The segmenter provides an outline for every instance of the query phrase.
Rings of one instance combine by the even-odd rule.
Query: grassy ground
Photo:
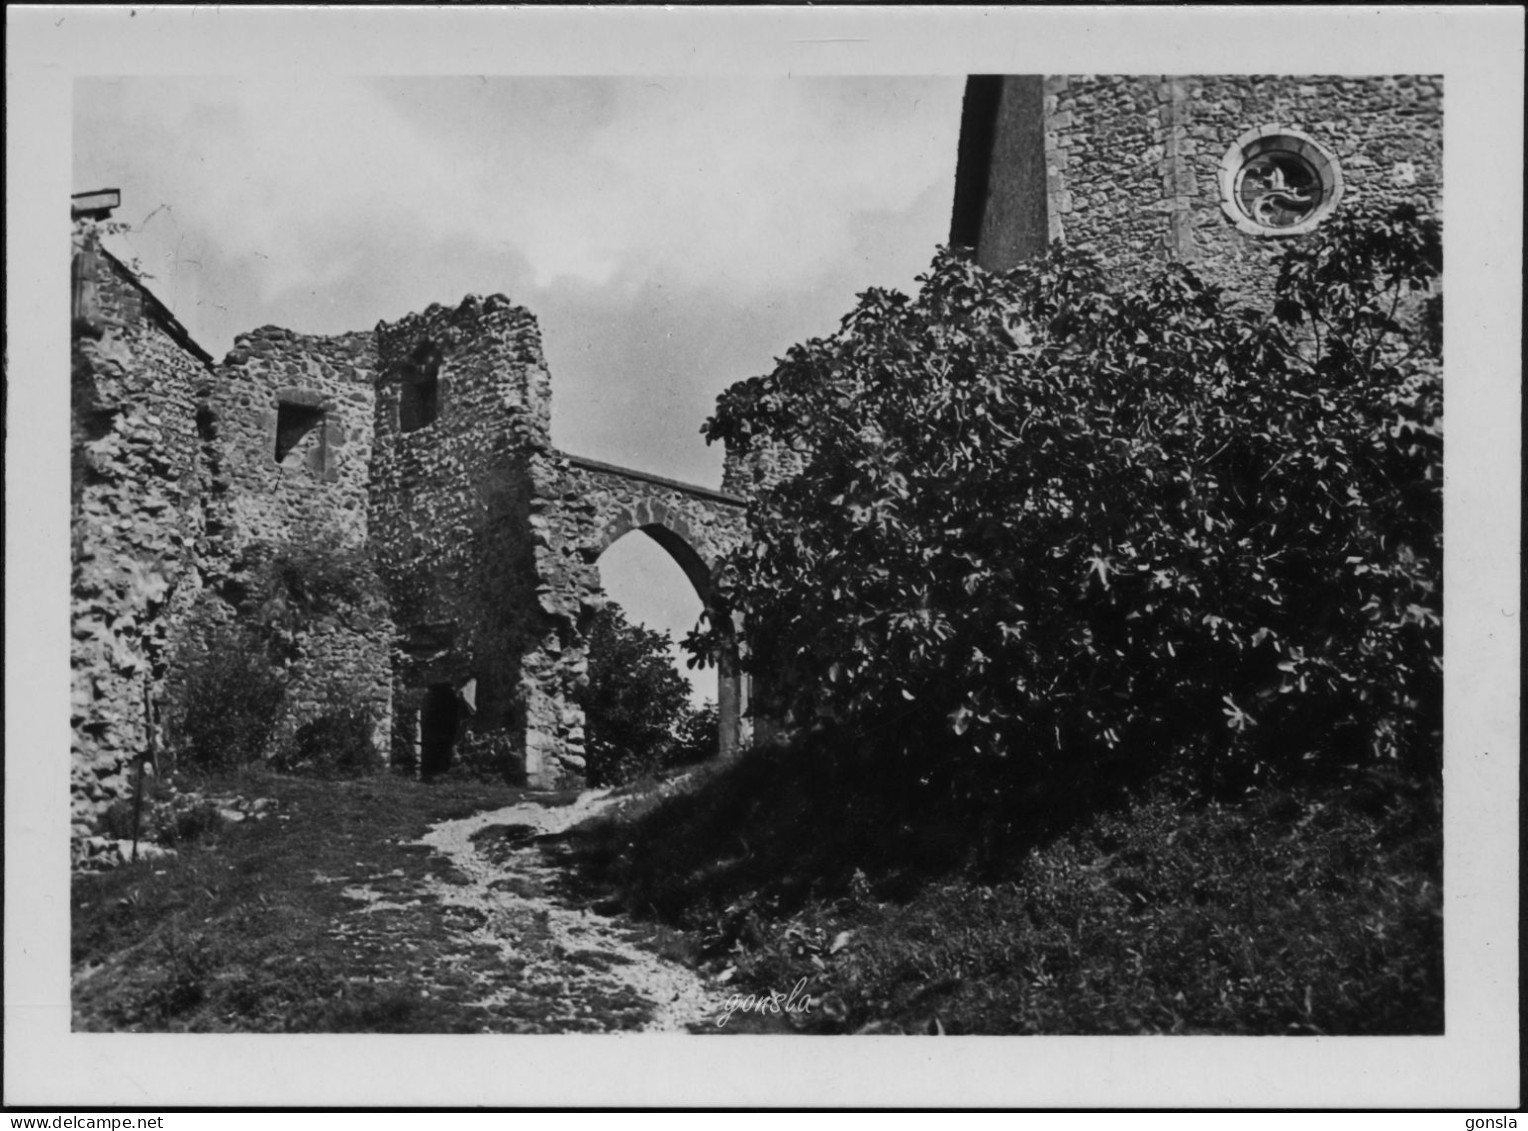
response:
[[[789,1016],[792,1027],[809,1032],[1344,1034],[1441,1033],[1442,1027],[1441,809],[1436,792],[1376,777],[1299,792],[1264,792],[1235,805],[1194,800],[1159,788],[1065,822],[1035,819],[1040,834],[992,843],[975,824],[881,788],[870,777],[848,786],[812,751],[771,751],[710,773],[694,789],[658,804],[635,799],[620,817],[587,828],[577,849],[587,881],[611,891],[610,904],[683,927],[697,937],[714,970],[728,970],[739,992],[787,992],[804,981],[815,1007]]]
[[[463,882],[447,859],[416,842],[433,823],[511,804],[524,794],[501,785],[448,781],[426,786],[387,775],[349,781],[320,781],[254,773],[210,783],[213,789],[272,799],[269,816],[215,824],[175,854],[73,879],[72,946],[75,1030],[404,1032],[559,1031],[601,1026],[566,1019],[565,986],[520,978],[521,967],[475,935],[471,910],[442,902],[439,887]],[[641,1005],[631,1000],[582,1002],[594,1015],[640,1021]],[[513,926],[521,953],[535,960],[542,927],[532,916]]]
[[[574,943],[533,906],[554,887],[559,907],[643,920],[636,945],[717,976],[720,996],[796,992],[797,1011],[740,1012],[716,1032],[1393,1034],[1442,1032],[1441,808],[1434,791],[1375,778],[1300,792],[1263,792],[1233,806],[1150,790],[1090,814],[1051,808],[1016,823],[1026,835],[994,839],[981,825],[804,749],[762,751],[695,775],[685,786],[630,790],[611,814],[538,846],[540,866],[526,865],[527,827],[489,822],[471,839],[481,862],[503,874],[474,882],[534,901],[485,932],[482,914],[451,897],[469,883],[448,858],[418,842],[433,824],[511,805],[525,794],[500,785],[448,780],[428,786],[390,776],[326,782],[261,773],[212,784],[214,791],[271,799],[261,819],[203,822],[177,853],[73,880],[74,1028],[88,1031],[573,1032],[638,1028],[654,1004],[597,975],[632,958],[617,945]]]

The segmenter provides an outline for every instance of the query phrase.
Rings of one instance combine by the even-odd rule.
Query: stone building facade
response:
[[[967,83],[950,243],[973,248],[978,262],[990,269],[1005,270],[1056,241],[1091,250],[1124,275],[1155,262],[1182,261],[1237,295],[1254,298],[1267,290],[1272,258],[1285,240],[1305,235],[1340,208],[1413,203],[1440,215],[1442,202],[1442,78],[1437,76],[973,76]]]

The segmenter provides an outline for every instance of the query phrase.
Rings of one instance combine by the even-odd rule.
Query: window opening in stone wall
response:
[[[317,428],[322,440],[322,426],[325,414],[322,408],[281,402],[278,407],[275,453],[275,462],[282,463],[295,447]]]
[[[422,428],[432,423],[438,418],[440,410],[440,387],[439,372],[442,358],[439,349],[430,343],[424,343],[415,351],[404,371],[400,390],[399,417],[400,431],[407,432]]]
[[[1271,125],[1248,130],[1231,145],[1222,161],[1220,176],[1221,205],[1229,218],[1245,233],[1267,236],[1301,235],[1313,229],[1337,206],[1343,191],[1343,177],[1335,157],[1315,140],[1297,130]]]

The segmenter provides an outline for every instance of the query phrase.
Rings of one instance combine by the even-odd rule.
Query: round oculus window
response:
[[[1252,234],[1271,236],[1297,235],[1310,231],[1338,204],[1344,183],[1336,159],[1323,147],[1301,132],[1277,126],[1264,126],[1247,132],[1233,143],[1222,162],[1220,181],[1222,208],[1239,229]]]

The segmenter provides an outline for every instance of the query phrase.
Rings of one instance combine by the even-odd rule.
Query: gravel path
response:
[[[635,942],[638,933],[620,917],[607,917],[570,905],[558,896],[558,869],[547,861],[535,838],[556,834],[598,814],[614,804],[608,789],[585,792],[574,804],[548,808],[532,801],[435,825],[422,842],[447,857],[468,880],[467,884],[432,883],[432,892],[445,905],[464,909],[472,922],[482,923],[468,933],[474,941],[497,946],[507,961],[524,964],[521,977],[525,983],[558,983],[570,1015],[600,1015],[599,1003],[615,997],[635,998],[648,1007],[639,1031],[713,1031],[726,994],[687,967],[665,959]],[[475,834],[502,825],[504,836],[473,839]],[[611,1029],[630,1027],[618,1014],[609,1015]],[[527,939],[526,923],[535,923],[534,939]]]

